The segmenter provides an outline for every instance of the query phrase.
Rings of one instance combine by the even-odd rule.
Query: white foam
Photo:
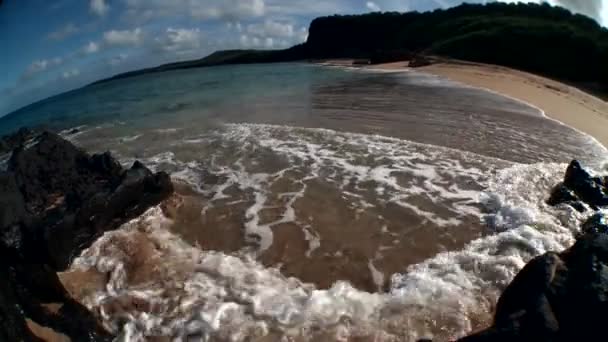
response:
[[[491,229],[487,235],[469,243],[461,250],[444,252],[418,264],[408,267],[406,272],[390,275],[378,271],[379,254],[366,265],[379,289],[390,277],[390,292],[382,294],[359,291],[342,280],[325,290],[283,276],[277,268],[267,268],[247,255],[205,251],[190,246],[166,230],[171,223],[157,207],[117,231],[106,234],[74,262],[73,268],[95,268],[111,275],[105,290],[84,299],[89,307],[100,308],[105,325],[114,331],[121,331],[126,341],[142,341],[148,336],[170,336],[178,340],[191,336],[242,341],[272,333],[305,341],[315,339],[311,332],[322,331],[336,339],[360,336],[373,337],[375,341],[413,341],[422,337],[433,337],[437,340],[453,339],[469,332],[476,322],[489,323],[492,309],[500,292],[520,269],[533,257],[550,250],[558,251],[568,247],[585,215],[567,208],[553,208],[545,204],[550,188],[562,179],[566,165],[558,164],[515,165],[467,153],[389,138],[342,133],[326,130],[312,130],[260,125],[229,125],[226,131],[217,131],[221,138],[260,153],[264,148],[287,159],[289,167],[268,173],[249,171],[244,155],[232,165],[215,165],[214,173],[224,176],[226,180],[214,187],[212,199],[220,200],[231,196],[224,191],[235,184],[242,190],[253,191],[254,199],[247,211],[245,225],[248,233],[255,234],[262,250],[272,242],[272,226],[285,221],[300,224],[309,243],[308,256],[322,243],[311,227],[297,221],[293,203],[307,191],[306,180],[322,177],[340,188],[348,186],[355,191],[349,198],[363,207],[370,203],[359,203],[364,182],[374,182],[373,190],[379,198],[401,204],[438,225],[457,225],[463,216],[475,213],[474,205],[480,202],[485,206],[485,218]],[[129,254],[121,250],[117,240],[130,238],[135,234],[143,234],[157,246],[157,267],[152,281],[134,287],[127,283]],[[303,165],[307,167],[305,175],[294,180],[300,186],[297,191],[280,194],[285,200],[282,215],[274,222],[262,224],[259,213],[266,207],[273,182]],[[112,315],[102,308],[120,296],[135,296],[155,305],[161,312],[145,312],[135,307],[126,314]],[[438,203],[447,199],[458,203],[452,210],[466,210],[446,219],[409,202],[407,197],[421,194]],[[485,193],[444,184],[461,175],[486,189]],[[360,164],[361,156],[381,156],[386,159],[378,165]],[[171,154],[154,157],[155,162],[182,163]],[[188,171],[173,175],[197,182]],[[402,176],[413,177],[413,184],[402,184]],[[193,173],[203,165],[189,164]]]
[[[385,276],[385,275],[375,267],[374,262],[373,260],[369,260],[368,263],[368,267],[372,276],[373,281],[377,288],[378,293],[383,291]]]
[[[117,138],[118,141],[122,143],[127,143],[132,142],[138,139],[142,136],[142,134],[138,134],[138,135],[129,136],[125,136],[123,137]]]
[[[283,277],[277,269],[264,267],[249,257],[228,255],[220,252],[204,252],[188,245],[166,230],[172,222],[164,217],[159,208],[155,208],[115,232],[107,233],[73,263],[73,268],[84,269],[91,267],[110,274],[110,280],[104,291],[88,296],[84,301],[89,307],[100,308],[106,326],[114,331],[121,331],[125,341],[143,341],[148,336],[169,336],[180,339],[190,336],[223,337],[237,342],[274,332],[307,340],[307,331],[326,331],[335,337],[375,336],[377,341],[403,340],[412,341],[425,336],[447,339],[463,335],[472,328],[472,320],[488,315],[500,291],[531,257],[552,250],[561,250],[572,242],[571,229],[557,224],[548,214],[544,229],[525,224],[472,242],[461,251],[441,253],[425,262],[409,267],[406,273],[392,275],[390,293],[375,294],[357,290],[345,282],[338,282],[325,291],[291,278]],[[129,238],[135,234],[145,234],[157,247],[157,258],[160,262],[151,282],[141,286],[129,286],[126,272],[129,254],[121,251],[117,240]],[[104,312],[104,305],[121,296],[134,296],[161,308],[161,312],[150,313],[131,308],[129,312],[115,317]],[[513,187],[520,188],[552,173],[552,167],[529,167],[527,179]],[[378,286],[384,283],[384,277],[371,260],[368,266]],[[521,204],[534,206],[539,197],[530,190]],[[510,200],[505,192],[496,196],[503,196],[505,203]],[[180,303],[176,308],[172,305],[176,300]],[[536,217],[544,217],[540,211]]]

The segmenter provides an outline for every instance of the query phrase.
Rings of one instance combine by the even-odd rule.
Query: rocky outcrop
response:
[[[12,134],[0,137],[0,155],[7,153],[9,153],[14,149],[24,144],[33,138],[37,135],[37,131],[25,127],[20,129],[16,132]]]
[[[587,341],[596,340],[605,333],[603,323],[608,308],[608,234],[590,232],[581,236],[571,248],[561,253],[548,253],[532,260],[520,272],[503,293],[498,302],[493,327],[460,340],[464,342],[491,341]]]
[[[22,144],[14,150],[8,164],[8,171],[0,173],[0,276],[3,280],[0,286],[0,340],[14,340],[37,341],[37,337],[28,329],[26,319],[67,336],[74,341],[109,341],[113,337],[99,325],[95,317],[84,307],[72,299],[59,280],[57,272],[66,269],[72,259],[104,232],[115,229],[125,222],[138,216],[170,195],[173,190],[169,177],[166,173],[153,173],[140,163],[136,161],[130,169],[124,170],[109,153],[90,155],[55,134],[45,132],[36,138],[32,146],[26,148]]]
[[[521,270],[502,294],[497,304],[493,327],[459,340],[463,342],[508,341],[590,341],[603,340],[605,315],[608,311],[608,225],[603,213],[595,213],[581,227],[581,231],[572,247],[562,252],[549,252],[532,260]],[[573,161],[568,168],[564,182],[556,187],[551,195],[550,203],[566,203],[570,205],[583,202],[593,208],[601,207],[606,205],[605,179],[592,177],[580,165],[577,161]]]
[[[584,203],[594,210],[598,210],[601,207],[608,206],[608,177],[592,177],[581,165],[578,161],[574,160],[570,164],[567,169],[563,182],[557,185],[552,191],[547,203],[550,205],[558,205],[564,203],[570,205],[580,212],[585,211]]]

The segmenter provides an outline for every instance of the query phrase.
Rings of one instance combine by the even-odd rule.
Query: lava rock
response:
[[[602,213],[597,213],[592,216],[582,225],[581,230],[583,234],[596,233],[601,233],[608,234],[608,223],[605,217]]]
[[[570,164],[567,169],[564,180],[564,184],[567,188],[572,190],[576,196],[586,203],[593,207],[599,207],[608,205],[608,193],[602,178],[594,178],[584,169],[578,161],[574,160]]]
[[[583,213],[586,209],[584,205],[576,195],[573,191],[566,187],[564,183],[560,183],[552,189],[551,194],[548,200],[547,199],[547,204],[554,206],[561,204],[566,204],[572,206],[576,210]]]
[[[14,272],[10,265],[8,257],[8,249],[0,243],[0,277],[2,277],[2,281],[0,281],[0,341],[42,341],[31,333],[27,326],[23,314],[23,310],[14,287],[15,283],[12,278]]]
[[[0,154],[9,153],[14,149],[25,144],[30,140],[35,137],[38,133],[38,131],[23,127],[14,133],[0,138]]]
[[[123,223],[141,214],[150,207],[159,203],[171,193],[173,189],[169,176],[165,173],[154,174],[139,162],[135,162],[132,168],[125,171],[109,152],[90,156],[66,140],[54,134],[45,132],[39,138],[35,145],[27,149],[20,148],[14,151],[9,163],[8,169],[14,176],[17,184],[23,195],[28,214],[38,217],[39,222],[29,226],[30,235],[38,237],[32,245],[44,260],[49,260],[55,269],[61,271],[68,267],[71,259],[106,231],[118,228]]]
[[[74,341],[111,341],[113,337],[100,325],[95,317],[83,306],[72,299],[59,280],[57,272],[67,269],[71,260],[103,233],[116,228],[141,214],[150,207],[158,204],[172,193],[173,186],[167,173],[153,173],[138,161],[129,170],[124,170],[110,153],[90,155],[57,135],[46,132],[35,139],[32,146],[27,147],[21,144],[14,150],[8,164],[7,172],[0,173],[0,279],[0,341],[40,341],[28,328],[25,319],[30,319],[42,326],[50,328],[67,336]],[[49,312],[43,304],[52,304],[61,306],[56,312]]]
[[[579,237],[572,247],[561,253],[549,252],[530,261],[518,274],[502,294],[497,304],[494,325],[488,329],[459,340],[465,342],[490,341],[553,341],[596,340],[605,333],[603,324],[608,308],[608,234],[598,233],[591,230]]]

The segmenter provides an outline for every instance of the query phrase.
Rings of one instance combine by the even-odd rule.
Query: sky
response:
[[[274,49],[287,47],[306,41],[309,22],[317,16],[336,14],[354,14],[379,11],[424,11],[455,6],[463,2],[455,0],[195,0],[0,0],[0,76],[0,116],[36,101],[85,85],[96,80],[123,72],[175,61],[201,58],[216,50],[243,48]],[[608,0],[546,0],[552,4],[560,5],[592,17],[603,25],[608,27]],[[487,2],[491,0],[469,0],[468,2]],[[505,2],[516,2],[512,0],[501,0]]]

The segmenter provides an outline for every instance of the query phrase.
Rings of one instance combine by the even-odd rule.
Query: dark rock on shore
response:
[[[462,342],[492,341],[572,341],[576,340],[587,341],[596,340],[605,333],[603,324],[608,308],[608,234],[590,232],[581,236],[571,248],[559,254],[551,252],[533,259],[520,272],[503,293],[497,305],[494,326],[484,331],[461,339]]]
[[[573,160],[567,168],[563,183],[558,184],[553,190],[547,202],[550,205],[558,205],[564,203],[570,205],[580,212],[585,210],[583,203],[585,203],[595,211],[600,207],[608,206],[608,179],[605,177],[592,177],[581,165],[578,161]]]
[[[127,221],[136,217],[152,206],[158,204],[172,193],[173,188],[167,173],[153,173],[138,161],[129,170],[124,170],[109,153],[90,155],[55,134],[45,132],[37,137],[32,146],[25,147],[23,141],[17,145],[8,163],[8,171],[0,173],[0,289],[0,341],[8,340],[39,341],[26,325],[26,318],[65,335],[74,341],[110,341],[113,337],[99,325],[95,317],[84,307],[71,298],[59,280],[57,272],[66,269],[73,258],[105,232],[117,228]],[[48,310],[50,304],[55,310]],[[27,137],[24,131],[20,136]]]
[[[608,234],[608,222],[603,214],[597,213],[592,216],[582,225],[581,229],[583,234],[594,233],[601,233]]]
[[[18,147],[23,145],[36,136],[39,133],[35,130],[29,129],[30,128],[23,127],[14,133],[0,138],[0,154],[10,153],[14,149]]]
[[[596,213],[587,219],[582,225],[574,245],[561,253],[549,252],[532,260],[521,270],[502,294],[497,304],[493,326],[485,330],[458,340],[464,342],[509,341],[591,341],[604,340],[605,329],[604,325],[605,317],[608,312],[608,223],[603,213]],[[593,177],[581,167],[579,162],[573,161],[567,169],[564,181],[554,188],[548,201],[552,205],[564,203],[585,209],[583,202],[593,209],[607,205],[606,177]]]

